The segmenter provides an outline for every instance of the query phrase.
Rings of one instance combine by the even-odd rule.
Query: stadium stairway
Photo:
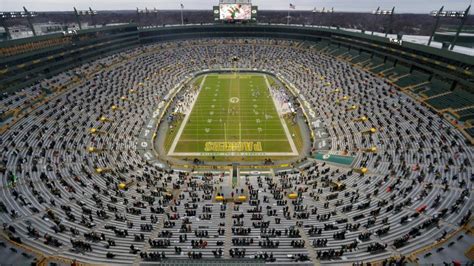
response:
[[[234,203],[231,202],[226,204],[225,219],[225,237],[224,254],[225,258],[230,258],[230,250],[232,247],[232,237],[233,239],[232,230],[232,223],[233,219],[232,218],[232,214],[234,206]]]

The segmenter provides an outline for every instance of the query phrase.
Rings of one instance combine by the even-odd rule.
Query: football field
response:
[[[199,91],[195,101],[191,105],[191,112],[185,115],[171,146],[168,155],[175,156],[291,156],[298,155],[297,150],[284,120],[277,111],[277,104],[270,92],[271,77],[261,74],[230,74],[209,74],[197,80]]]

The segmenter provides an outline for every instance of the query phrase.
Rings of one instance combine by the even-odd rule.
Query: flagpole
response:
[[[288,12],[287,21],[287,25],[289,25],[290,11],[288,7]]]
[[[290,13],[290,7],[288,4],[288,10],[287,21],[287,25],[289,25]]]
[[[183,9],[184,7],[182,3],[181,6],[181,25],[184,25],[183,14]]]

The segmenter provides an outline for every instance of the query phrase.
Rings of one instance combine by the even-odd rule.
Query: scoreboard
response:
[[[251,1],[249,0],[220,0],[219,5],[213,7],[214,21],[226,21],[230,22],[237,21],[257,21],[257,14],[258,10],[257,6],[252,6]]]
[[[251,18],[251,5],[247,4],[220,4],[219,7],[220,15],[220,19],[223,20],[250,20]]]

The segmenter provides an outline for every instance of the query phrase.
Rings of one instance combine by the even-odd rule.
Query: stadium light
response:
[[[320,14],[330,14],[334,13],[334,8],[332,7],[331,9],[327,9],[324,7],[320,10],[319,11],[316,7],[312,10],[313,16],[313,25],[314,23],[315,14],[317,13]]]
[[[436,21],[431,34],[427,45],[429,46],[430,45],[435,34],[437,29],[438,29],[439,23],[441,17],[448,18],[460,19],[461,20],[460,24],[452,41],[450,45],[450,50],[454,50],[453,49],[468,17],[471,6],[470,4],[465,11],[443,11],[444,7],[444,6],[440,8],[440,10],[430,11],[430,15],[436,18]]]
[[[437,10],[429,12],[431,13],[429,14],[434,17],[442,17],[459,18],[463,18],[468,15],[467,14],[466,11],[435,11]]]
[[[82,16],[95,15],[97,14],[97,11],[87,10],[80,10],[82,11],[78,11],[78,15]]]
[[[20,11],[22,12],[0,12],[0,17],[4,19],[17,18],[30,18],[35,17],[37,16],[36,12],[24,11]]]
[[[377,20],[378,18],[377,13],[379,12],[380,8],[379,6],[376,10],[372,11],[372,14],[376,15],[375,16],[374,26],[378,25],[377,24]],[[374,30],[373,29],[371,35],[375,34],[374,33]]]
[[[430,12],[430,15],[436,17],[435,25],[434,25],[432,33],[430,36],[427,46],[428,45],[429,47],[431,43],[439,24],[440,18],[444,12],[443,13],[444,6],[442,6],[438,11],[434,11]]]
[[[333,7],[330,9],[326,9],[324,6],[321,10],[317,10],[316,8],[313,9],[313,13],[323,13],[321,14],[328,13],[334,13],[334,9]]]
[[[90,14],[92,23],[93,23],[95,29],[96,27],[96,22],[94,18],[97,13],[98,12],[91,9],[93,8],[89,7]]]
[[[36,12],[29,11],[24,7],[23,6],[24,11],[3,12],[0,12],[0,25],[4,27],[7,34],[7,38],[11,40],[11,35],[9,29],[7,25],[6,20],[10,19],[25,18],[27,19],[30,28],[33,33],[34,36],[36,36],[36,32],[33,26],[32,21],[31,19],[37,16]]]
[[[461,32],[467,20],[468,16],[471,6],[472,5],[469,5],[466,10],[461,14],[463,15],[459,17],[461,20],[461,22],[456,32],[456,34],[451,44],[450,49],[451,50],[453,50],[454,46],[455,46]],[[450,17],[452,17],[451,15]]]
[[[74,6],[74,11],[78,25],[79,25],[79,29],[82,29],[82,27],[80,19],[81,16],[90,16],[92,21],[93,21],[95,14],[96,16],[98,12],[93,10],[89,7],[89,9],[87,10],[77,10]],[[94,25],[95,27],[95,22]]]
[[[149,14],[157,14],[158,12],[159,11],[155,8],[151,10],[147,9],[148,8],[142,9],[138,9],[137,7],[137,13],[140,14],[146,15]]]
[[[31,12],[26,9],[26,7],[23,7],[24,11],[23,13],[22,11],[22,17],[26,18],[27,21],[32,31],[34,36],[36,36],[36,32],[33,26],[32,20],[30,20],[34,17],[36,17],[36,13],[35,12]]]
[[[388,30],[386,31],[385,36],[386,37],[388,36],[388,32],[391,31],[393,22],[393,16],[395,12],[395,7],[394,7],[390,10],[383,10],[378,7],[377,10],[372,11],[372,15],[373,13],[376,17],[380,15],[384,16],[388,16],[390,17]],[[372,34],[373,36],[373,31]]]
[[[377,10],[372,11],[372,14],[377,15],[392,15],[394,12],[394,8],[391,9],[393,10],[381,10],[379,6],[377,9]]]
[[[141,24],[141,20],[140,17],[143,16],[147,16],[151,14],[155,14],[153,15],[157,16],[158,12],[157,8],[149,9],[145,7],[145,9],[141,9],[137,8],[136,10],[137,14],[137,20],[139,25]]]

